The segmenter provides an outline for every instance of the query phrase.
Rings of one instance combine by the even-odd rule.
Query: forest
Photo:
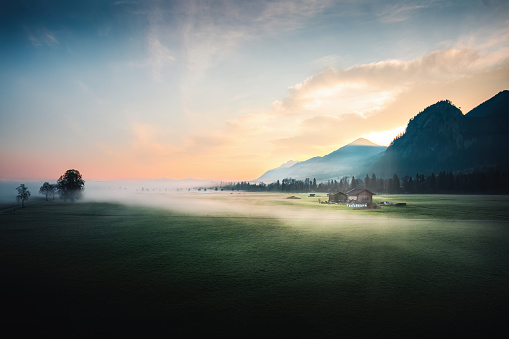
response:
[[[245,181],[239,182],[230,182],[222,186],[223,190],[258,192],[289,192],[296,193],[319,192],[346,192],[355,188],[366,188],[374,193],[383,194],[509,194],[509,172],[496,169],[488,170],[478,170],[466,173],[441,172],[437,174],[433,173],[426,175],[417,173],[415,177],[405,176],[401,178],[396,174],[389,178],[377,178],[376,174],[366,175],[364,179],[353,176],[319,182],[314,179],[299,180],[291,178],[285,178],[272,183],[254,183]]]

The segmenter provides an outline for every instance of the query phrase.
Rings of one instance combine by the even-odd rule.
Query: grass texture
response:
[[[252,207],[249,213],[198,214],[177,212],[166,209],[108,203],[61,204],[57,202],[35,205],[10,215],[0,215],[0,268],[2,275],[3,306],[9,315],[3,318],[4,326],[18,334],[61,335],[68,337],[104,337],[128,335],[178,337],[206,336],[239,337],[249,335],[269,337],[370,337],[384,335],[396,337],[427,337],[431,335],[461,336],[467,334],[485,336],[508,330],[505,319],[509,309],[509,223],[505,221],[504,197],[464,197],[463,203],[455,203],[451,196],[388,196],[378,199],[408,202],[407,209],[391,207],[372,211],[352,211],[340,206],[322,206],[301,194],[301,200],[285,199],[284,195],[244,195],[239,204]],[[257,205],[276,209],[283,205],[294,211],[308,210],[318,215],[328,210],[327,218],[295,218],[265,217],[253,215]],[[226,200],[234,198],[219,194],[206,199]],[[479,213],[471,212],[475,205]]]

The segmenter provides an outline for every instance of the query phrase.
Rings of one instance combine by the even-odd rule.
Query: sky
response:
[[[437,101],[448,99],[465,113],[509,86],[509,0],[408,0],[376,1],[358,0],[162,1],[130,1],[0,0],[0,180],[40,179],[55,180],[69,169],[78,169],[85,179],[108,180],[167,178],[191,178],[230,181],[251,180],[289,160],[302,160],[327,154],[362,136],[381,145],[388,145],[395,136],[404,131],[409,119]]]

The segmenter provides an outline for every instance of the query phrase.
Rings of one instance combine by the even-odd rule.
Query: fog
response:
[[[43,198],[44,196],[39,194],[39,190],[42,185],[45,181],[37,180],[39,181],[0,181],[0,204],[7,205],[12,204],[13,206],[17,204],[16,196],[18,195],[16,188],[20,186],[20,184],[24,184],[28,189],[31,193],[31,198],[30,196],[29,201],[33,200],[37,200]]]
[[[287,225],[312,226],[313,230],[318,230],[322,226],[339,225],[338,221],[345,220],[355,220],[364,221],[370,218],[342,209],[334,209],[329,206],[319,206],[318,199],[328,200],[326,193],[318,193],[313,199],[316,203],[316,207],[309,201],[287,199],[293,193],[256,193],[237,191],[221,191],[220,187],[199,188],[195,187],[167,187],[155,185],[151,187],[140,187],[137,182],[123,183],[104,183],[95,182],[86,189],[83,201],[111,202],[148,207],[167,210],[173,214],[186,216],[193,215],[211,217],[239,217],[272,218],[280,219]]]
[[[204,189],[212,187],[217,187],[222,183],[209,180],[186,179],[176,180],[163,178],[161,179],[145,180],[113,181],[85,180],[84,198],[94,200],[110,198],[115,201],[126,198],[130,194],[118,194],[121,192],[128,192],[130,193],[138,191],[151,192],[174,192],[186,190],[193,190]],[[7,181],[0,181],[0,203],[5,205],[17,203],[16,197],[17,193],[16,188],[23,184],[27,187],[31,194],[29,201],[44,199],[44,195],[39,194],[39,190],[43,183],[47,182],[51,184],[56,184],[58,180],[29,180]]]
[[[277,218],[282,220],[289,225],[295,225],[297,220],[304,221],[303,225],[312,223],[315,230],[318,225],[337,225],[339,220],[364,220],[368,218],[344,210],[318,206],[318,199],[327,200],[327,194],[318,192],[316,196],[316,209],[312,203],[301,200],[287,200],[291,193],[251,193],[239,191],[222,191],[220,186],[206,185],[202,182],[196,182],[199,186],[192,185],[191,181],[186,182],[187,185],[176,185],[174,181],[161,180],[151,181],[86,181],[82,199],[77,202],[98,202],[117,203],[134,206],[139,206],[167,210],[173,214],[186,216],[191,215],[211,217],[240,217]],[[0,198],[4,204],[16,206],[16,188],[20,184],[16,182],[0,182],[1,194]],[[38,193],[43,181],[23,182],[28,187],[32,194],[27,203],[43,200],[44,196]]]

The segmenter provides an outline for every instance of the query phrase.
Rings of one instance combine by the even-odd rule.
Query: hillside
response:
[[[384,151],[386,147],[377,145],[363,138],[360,138],[322,157],[314,157],[305,161],[299,162],[290,167],[281,167],[269,170],[254,181],[273,181],[291,177],[295,179],[315,178],[318,180],[322,180],[355,174],[366,165],[368,160]]]
[[[448,100],[438,102],[428,107],[410,120],[404,134],[394,140],[380,159],[373,162],[370,170],[383,176],[389,176],[395,173],[412,176],[418,173],[428,174],[443,171],[471,171],[475,169],[490,167],[496,168],[506,167],[508,163],[507,153],[509,149],[507,142],[509,135],[507,128],[509,121],[509,91],[503,91],[475,108],[465,115]]]
[[[440,101],[426,108],[409,121],[405,133],[395,138],[389,147],[380,146],[361,138],[322,157],[314,157],[305,161],[269,170],[254,181],[273,181],[288,178],[300,179],[313,178],[320,180],[333,179],[352,175],[363,176],[367,173],[375,173],[380,177],[391,177],[395,172],[401,177],[408,175],[438,173],[443,171],[460,172],[470,172],[476,170],[489,168],[505,169],[509,168],[509,145],[507,141],[509,137],[509,90],[504,90],[465,114],[449,100]]]

